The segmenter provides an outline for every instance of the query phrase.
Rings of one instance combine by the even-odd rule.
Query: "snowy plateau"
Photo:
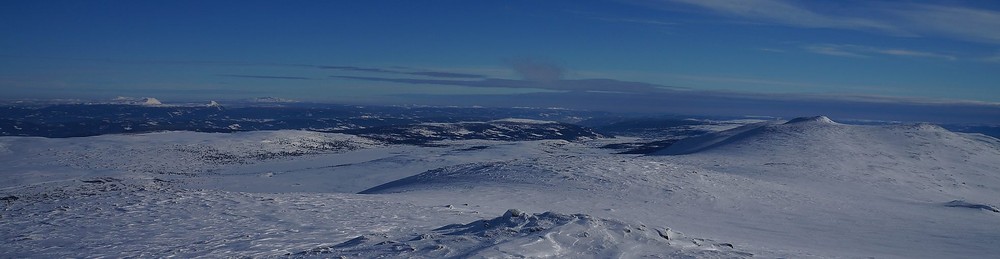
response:
[[[638,137],[602,135],[574,125],[539,120],[517,119],[454,123],[427,123],[374,131],[321,132],[298,130],[269,130],[216,133],[178,131],[57,138],[0,136],[0,258],[124,257],[393,258],[998,258],[1000,247],[1000,140],[986,135],[953,132],[931,124],[848,125],[821,116],[786,120],[744,120],[717,124],[705,134],[671,140],[661,148],[637,155],[606,147],[640,141]]]

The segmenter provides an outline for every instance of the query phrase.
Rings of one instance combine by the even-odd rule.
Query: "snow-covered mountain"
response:
[[[302,131],[269,131],[226,133],[167,132],[56,139],[29,137],[0,137],[0,164],[6,180],[0,186],[0,230],[0,257],[146,256],[213,257],[487,257],[628,257],[737,258],[747,257],[780,258],[980,258],[999,253],[1000,231],[1000,140],[982,135],[956,133],[931,125],[864,126],[840,124],[822,116],[784,121],[768,121],[681,140],[650,155],[616,154],[603,146],[632,142],[634,138],[577,137],[588,128],[560,128],[562,124],[536,120],[511,120],[409,124],[356,135]],[[417,145],[381,140],[373,135],[425,140]],[[518,138],[494,139],[497,132]]]

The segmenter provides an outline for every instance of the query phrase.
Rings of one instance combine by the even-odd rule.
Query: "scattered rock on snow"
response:
[[[985,210],[1000,213],[1000,209],[996,207],[989,205],[984,204],[970,203],[963,200],[954,200],[943,204],[947,207],[953,207],[968,208]]]

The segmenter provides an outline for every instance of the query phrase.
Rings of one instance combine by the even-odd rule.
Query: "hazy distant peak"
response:
[[[162,105],[163,103],[158,100],[158,99],[150,97],[146,97],[148,98],[144,98],[141,104],[146,105]]]

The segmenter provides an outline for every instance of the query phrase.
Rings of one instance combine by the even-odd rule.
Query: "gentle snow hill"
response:
[[[995,209],[1000,200],[1000,140],[980,134],[955,133],[931,124],[868,126],[839,124],[825,117],[797,118],[787,122],[766,122],[680,141],[648,158],[702,167],[721,172],[799,188],[804,195],[836,197],[854,204],[842,208],[840,213],[870,220],[893,218],[897,229],[914,229],[932,222],[954,228],[997,225],[1000,216]],[[952,250],[942,255],[954,256],[965,246],[978,246],[984,249],[986,244],[1000,240],[1000,236],[974,230],[943,229],[938,232],[954,241],[966,239],[964,246],[929,241],[937,251]],[[996,227],[985,227],[991,231],[997,231]],[[960,221],[956,217],[972,217]]]
[[[877,187],[905,188],[912,192],[930,191],[951,196],[956,199],[979,199],[983,202],[997,202],[994,196],[983,195],[982,190],[994,195],[1000,192],[1000,140],[979,134],[955,133],[934,125],[926,124],[879,126],[865,126],[840,124],[822,116],[809,118],[798,118],[784,123],[770,122],[754,124],[730,130],[682,140],[654,154],[673,156],[672,159],[765,179],[803,180],[812,181],[816,180],[858,183]]]
[[[731,244],[714,242],[706,239],[687,237],[668,228],[656,228],[636,223],[632,224],[580,214],[569,215],[549,212],[532,215],[512,208],[500,217],[463,224],[447,225],[422,234],[395,238],[382,234],[365,235],[339,244],[294,254],[295,257],[390,258],[538,258],[546,257],[571,258],[748,258],[754,254],[734,250]]]

